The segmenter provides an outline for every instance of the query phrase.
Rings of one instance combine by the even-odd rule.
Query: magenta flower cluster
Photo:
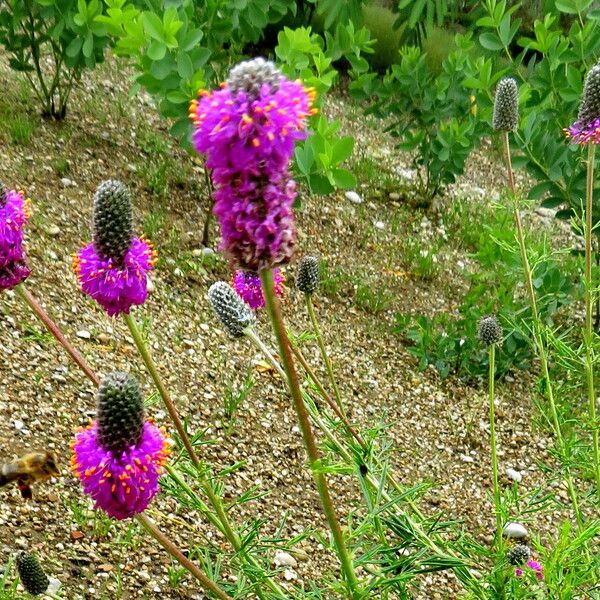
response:
[[[124,313],[128,314],[132,305],[142,305],[147,297],[147,274],[153,269],[157,256],[151,244],[143,238],[134,238],[121,264],[112,258],[100,256],[92,243],[82,248],[73,260],[73,268],[79,279],[82,290],[98,302],[107,312],[109,316],[117,316]]]
[[[295,226],[292,206],[296,196],[295,182],[289,176],[288,165],[294,150],[294,143],[305,136],[306,119],[313,112],[314,90],[305,88],[299,81],[291,81],[282,75],[262,82],[253,89],[233,88],[225,83],[220,90],[212,92],[202,91],[200,101],[194,101],[190,108],[190,116],[195,126],[193,141],[198,152],[207,156],[206,165],[212,172],[215,202],[214,213],[219,221],[222,239],[221,248],[243,269],[255,272],[288,262],[292,255],[295,242]],[[236,66],[237,73],[243,72],[247,63],[249,72],[256,60]]]
[[[543,569],[543,565],[539,562],[534,560],[527,560],[526,566],[535,573],[536,578],[541,581],[544,579]],[[517,567],[515,573],[517,577],[523,576],[524,572],[523,568]]]
[[[600,141],[600,118],[597,118],[586,124],[579,121],[574,122],[572,125],[564,130],[566,137],[573,143],[583,145],[589,143],[598,144]]]
[[[27,278],[30,273],[23,246],[24,240],[24,226],[30,215],[29,202],[22,193],[11,190],[3,190],[0,186],[0,291],[13,288]]]
[[[163,431],[147,421],[143,426],[141,438],[137,445],[131,446],[120,455],[116,456],[100,444],[96,422],[78,432],[72,444],[73,454],[71,461],[72,470],[82,483],[85,494],[90,496],[95,502],[95,507],[103,510],[110,516],[119,520],[129,518],[145,510],[159,489],[158,481],[170,452],[170,443]]]
[[[232,286],[240,297],[254,310],[264,307],[265,301],[262,289],[262,284],[260,276],[256,273],[239,270],[234,275],[232,279]],[[283,293],[283,287],[284,277],[280,270],[275,268],[273,273],[274,275],[274,286],[275,294],[280,297]]]

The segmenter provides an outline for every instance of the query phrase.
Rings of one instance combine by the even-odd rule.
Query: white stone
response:
[[[61,178],[61,183],[62,183],[64,187],[72,187],[76,185],[75,182],[70,179],[65,177],[66,178]]]
[[[374,227],[378,229],[383,230],[385,227],[385,223],[381,221],[375,221],[374,223]]]
[[[508,478],[515,482],[520,483],[522,480],[522,474],[518,471],[509,467],[509,468],[506,469],[506,474]]]
[[[400,199],[400,194],[395,192],[391,192],[393,193],[389,193],[389,196],[390,200],[395,201],[401,200]]]
[[[416,178],[416,174],[413,170],[405,168],[398,168],[397,171],[398,175],[402,178],[408,181],[412,181]]]
[[[362,203],[363,199],[357,192],[353,191],[347,191],[345,194],[346,199],[353,203],[358,204]]]
[[[59,227],[57,225],[53,225],[48,228],[48,234],[51,236],[55,237],[59,235],[61,231]]]
[[[152,280],[149,276],[147,279],[147,289],[148,293],[151,293],[155,291],[155,285],[153,279]]]
[[[526,538],[528,536],[528,532],[527,528],[523,525],[519,523],[514,522],[510,522],[505,525],[503,532],[504,536],[509,538],[516,539]]]
[[[91,339],[91,334],[89,331],[85,330],[79,330],[76,335],[80,338],[83,339],[87,339],[87,340]]]
[[[20,430],[22,430],[24,427],[24,423],[20,420],[17,419],[13,421],[13,422],[15,429]]]
[[[275,555],[274,559],[274,563],[276,567],[282,566],[291,567],[293,568],[297,566],[297,562],[295,558],[290,554],[284,551],[278,550]]]

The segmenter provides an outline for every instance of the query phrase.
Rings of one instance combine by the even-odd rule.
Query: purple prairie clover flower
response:
[[[256,273],[239,270],[234,275],[231,282],[232,286],[240,297],[245,302],[254,310],[264,307],[265,303],[265,299],[262,290],[262,284],[260,275]],[[274,268],[274,286],[276,295],[281,296],[284,290],[283,285],[285,278],[279,269]]]
[[[73,257],[73,269],[80,282],[82,291],[90,296],[95,300],[105,309],[109,316],[117,316],[124,313],[128,314],[132,305],[143,305],[147,297],[147,275],[154,267],[157,256],[150,242],[142,238],[134,238],[121,264],[111,258],[102,258],[96,251],[93,242],[83,248]]]
[[[131,306],[143,304],[147,297],[147,273],[153,269],[157,256],[150,242],[133,234],[132,203],[129,191],[121,182],[114,180],[106,180],[99,185],[94,197],[93,218],[92,222],[93,238],[92,243],[82,248],[73,260],[73,268],[78,277],[82,290],[93,298],[112,316],[129,313]]]
[[[30,215],[30,201],[24,197],[24,193],[6,189],[0,185],[0,291],[13,288],[29,276],[30,272],[23,247],[24,239],[24,226]]]
[[[543,569],[543,565],[539,562],[534,560],[529,560],[526,564],[527,567],[534,572],[537,579],[543,582],[544,578]],[[518,577],[522,577],[524,574],[524,569],[517,567],[514,574]]]
[[[588,73],[585,81],[583,93],[577,119],[572,125],[564,130],[567,137],[574,143],[581,145],[591,143],[598,144],[600,141],[600,63],[591,68]]]
[[[312,107],[315,96],[314,89],[304,87],[300,81],[291,81],[278,71],[273,64],[261,58],[239,64],[233,69],[227,82],[215,92],[201,91],[199,100],[193,101],[190,107],[190,117],[194,125],[193,143],[199,153],[206,155],[206,167],[211,169],[215,200],[214,213],[219,221],[222,239],[220,248],[233,259],[241,269],[255,272],[288,262],[292,255],[296,237],[293,211],[296,189],[288,169],[296,141],[305,137],[306,119],[316,111]]]
[[[106,377],[101,383],[98,393],[98,411],[97,420],[87,427],[79,430],[71,444],[73,452],[71,463],[72,470],[82,483],[85,493],[95,501],[95,507],[103,510],[110,516],[119,520],[129,518],[145,510],[159,489],[158,481],[170,452],[171,444],[164,431],[145,419],[143,400],[136,380],[128,374],[116,372]]]

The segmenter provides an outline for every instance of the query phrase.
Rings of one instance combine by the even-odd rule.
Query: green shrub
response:
[[[433,27],[427,31],[422,43],[422,50],[426,58],[426,63],[431,73],[437,76],[441,73],[442,69],[443,63],[448,57],[450,53],[456,50],[455,38],[455,34],[448,30],[437,27]]]
[[[456,35],[456,48],[442,63],[442,72],[437,77],[429,70],[426,57],[418,47],[406,47],[401,50],[399,61],[381,79],[372,73],[361,74],[351,85],[351,91],[356,99],[372,101],[367,111],[380,117],[390,117],[392,122],[387,129],[401,140],[397,148],[413,151],[413,165],[418,174],[419,191],[423,198],[430,199],[442,191],[446,185],[454,182],[457,176],[463,172],[467,157],[477,145],[485,129],[477,113],[477,98],[470,95],[464,84],[468,77],[482,73],[482,77],[491,78],[492,61],[483,57],[470,58],[475,46],[469,36]]]
[[[376,40],[373,48],[374,52],[368,58],[369,62],[374,69],[384,71],[398,60],[401,43],[404,27],[394,29],[394,22],[396,17],[391,10],[377,5],[370,4],[363,7],[363,21],[364,25],[369,31],[372,39]]]
[[[87,68],[93,68],[104,59],[104,51],[109,41],[105,27],[95,19],[102,14],[102,4],[100,0],[12,0],[1,5],[0,12],[0,42],[10,55],[10,67],[25,74],[39,102],[43,116],[60,120],[65,117],[70,94],[75,82],[80,79],[82,71]]]

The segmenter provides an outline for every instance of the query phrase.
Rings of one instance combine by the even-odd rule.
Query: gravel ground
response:
[[[143,321],[158,364],[191,431],[204,431],[202,457],[220,469],[245,459],[245,465],[227,479],[224,496],[232,499],[254,484],[270,494],[231,510],[235,521],[263,518],[262,534],[274,535],[285,516],[280,534],[286,539],[310,531],[287,577],[298,582],[317,580],[337,565],[318,539],[327,532],[311,480],[293,410],[282,386],[246,341],[232,343],[216,324],[205,298],[209,284],[230,274],[222,260],[207,260],[198,240],[207,203],[200,165],[173,144],[164,154],[182,165],[183,182],[171,181],[167,197],[159,199],[149,190],[142,166],[152,158],[145,148],[149,129],[167,135],[145,96],[127,100],[127,82],[111,60],[76,89],[66,124],[58,125],[38,120],[29,144],[6,143],[0,158],[0,178],[31,196],[35,214],[28,233],[32,275],[27,285],[100,375],[116,368],[135,371],[149,394],[152,384],[137,360],[133,342],[122,322],[110,319],[79,291],[70,269],[70,256],[89,236],[91,197],[100,180],[122,178],[133,190],[139,223],[149,224],[157,213],[164,215],[155,242],[163,257],[153,277],[150,300],[135,316]],[[391,457],[395,471],[406,486],[423,481],[439,483],[423,500],[424,512],[443,510],[446,517],[459,520],[481,542],[490,542],[494,524],[490,502],[485,391],[452,378],[441,382],[433,370],[422,372],[391,330],[396,312],[455,311],[466,281],[456,262],[469,260],[449,245],[441,274],[426,282],[407,271],[398,247],[405,236],[440,234],[445,207],[459,197],[483,203],[502,186],[502,172],[490,148],[471,159],[466,176],[430,212],[403,209],[402,194],[379,189],[376,182],[363,181],[357,190],[362,202],[354,204],[341,191],[326,197],[304,197],[299,216],[299,253],[316,253],[331,266],[359,277],[374,289],[382,288],[390,298],[387,306],[375,316],[357,307],[347,281],[338,297],[317,296],[315,302],[351,420],[363,427],[384,423],[395,448]],[[68,443],[76,427],[87,423],[94,410],[94,389],[12,293],[4,293],[0,305],[0,461],[34,448],[53,448],[62,459],[63,475],[56,483],[37,487],[34,502],[24,503],[14,487],[0,491],[0,565],[22,547],[38,551],[66,598],[202,598],[190,576],[184,576],[175,591],[168,583],[169,559],[133,526],[95,517],[77,482],[67,471]],[[533,427],[532,375],[518,372],[497,386],[501,472],[510,467],[522,473],[524,492],[547,484],[538,464],[552,464],[550,435]],[[393,142],[342,97],[330,100],[326,111],[344,116],[344,129],[356,136],[359,153],[381,163],[401,192],[407,185],[409,158],[393,150]],[[195,513],[179,510],[174,500],[162,493],[153,504],[158,522],[186,549],[208,540],[225,545]],[[415,598],[458,598],[452,575],[441,574],[416,581]],[[256,384],[237,412],[235,426],[229,431],[222,407],[227,388],[241,385],[249,372]],[[342,515],[355,508],[361,496],[350,476],[330,477],[335,504]],[[290,288],[284,300],[285,315],[296,333],[308,329],[301,298]],[[541,534],[552,531],[561,513],[539,513],[529,527]],[[0,79],[4,89],[15,90],[14,77],[3,62]],[[309,341],[304,348],[312,364],[319,365],[317,346]],[[167,425],[165,413],[158,404],[149,409],[156,422]],[[262,315],[259,330],[269,339]],[[68,162],[68,172],[56,162],[58,158]],[[564,490],[556,482],[558,497],[565,498]]]

